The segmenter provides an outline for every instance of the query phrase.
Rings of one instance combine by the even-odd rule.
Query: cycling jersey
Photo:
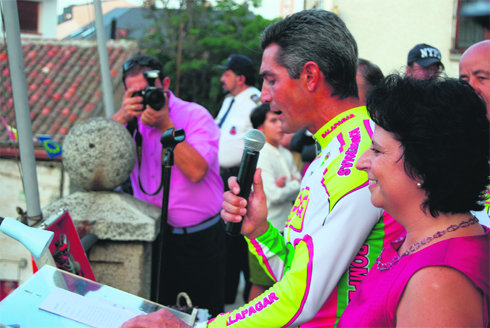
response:
[[[322,148],[319,156],[312,162],[303,178],[300,191],[287,220],[283,237],[271,224],[267,232],[255,239],[248,240],[250,251],[258,258],[261,265],[276,282],[271,288],[251,302],[236,310],[219,316],[209,322],[208,327],[287,327],[327,327],[335,324],[358,285],[385,245],[401,232],[402,227],[390,217],[371,204],[366,173],[355,168],[355,164],[362,153],[370,147],[373,125],[367,116],[366,108],[362,106],[343,112],[325,125],[313,136]]]
[[[486,191],[486,195],[487,197],[486,196],[485,206],[485,210],[488,216],[490,217],[490,187],[489,185]]]

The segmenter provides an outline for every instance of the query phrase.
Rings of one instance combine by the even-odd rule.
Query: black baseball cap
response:
[[[413,48],[411,49],[408,55],[407,64],[410,65],[415,62],[423,67],[427,67],[435,63],[441,64],[441,55],[440,51],[436,48],[427,44],[418,44]]]
[[[247,82],[252,81],[246,84],[252,85],[255,80],[255,69],[253,64],[251,60],[247,56],[235,54],[229,56],[225,65],[218,65],[217,68],[224,70],[231,70],[236,74],[246,76]]]

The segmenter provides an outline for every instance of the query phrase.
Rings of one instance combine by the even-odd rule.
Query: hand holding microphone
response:
[[[244,208],[242,198],[248,202],[251,188],[254,179],[259,153],[265,143],[265,136],[259,130],[253,129],[246,133],[244,137],[244,150],[241,163],[236,181],[230,178],[230,192],[225,193],[223,207],[222,216],[227,222],[225,230],[229,235],[239,235],[241,231],[243,219],[237,222],[237,216],[244,212]],[[257,209],[259,213],[262,211],[261,207],[265,207],[265,217],[267,212],[265,201],[265,196],[262,191],[261,199],[257,204],[259,208]],[[236,196],[237,186],[239,191]],[[253,208],[248,211],[253,213]],[[251,203],[246,206],[252,206]],[[231,193],[235,190],[235,194]],[[257,178],[261,181],[260,177]]]

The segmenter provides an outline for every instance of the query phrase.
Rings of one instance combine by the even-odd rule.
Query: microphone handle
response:
[[[259,152],[253,151],[245,148],[242,157],[241,165],[238,173],[237,182],[240,187],[240,193],[237,195],[247,200],[249,196],[259,156]],[[225,227],[225,231],[228,235],[232,236],[236,236],[240,235],[243,220],[239,222],[227,222]]]

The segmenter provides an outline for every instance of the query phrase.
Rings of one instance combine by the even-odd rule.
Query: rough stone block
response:
[[[134,143],[130,135],[124,126],[112,120],[98,117],[89,119],[76,124],[69,132],[66,137],[63,144],[63,163],[71,180],[78,186],[86,190],[112,190],[126,181],[134,167],[136,156]]]

